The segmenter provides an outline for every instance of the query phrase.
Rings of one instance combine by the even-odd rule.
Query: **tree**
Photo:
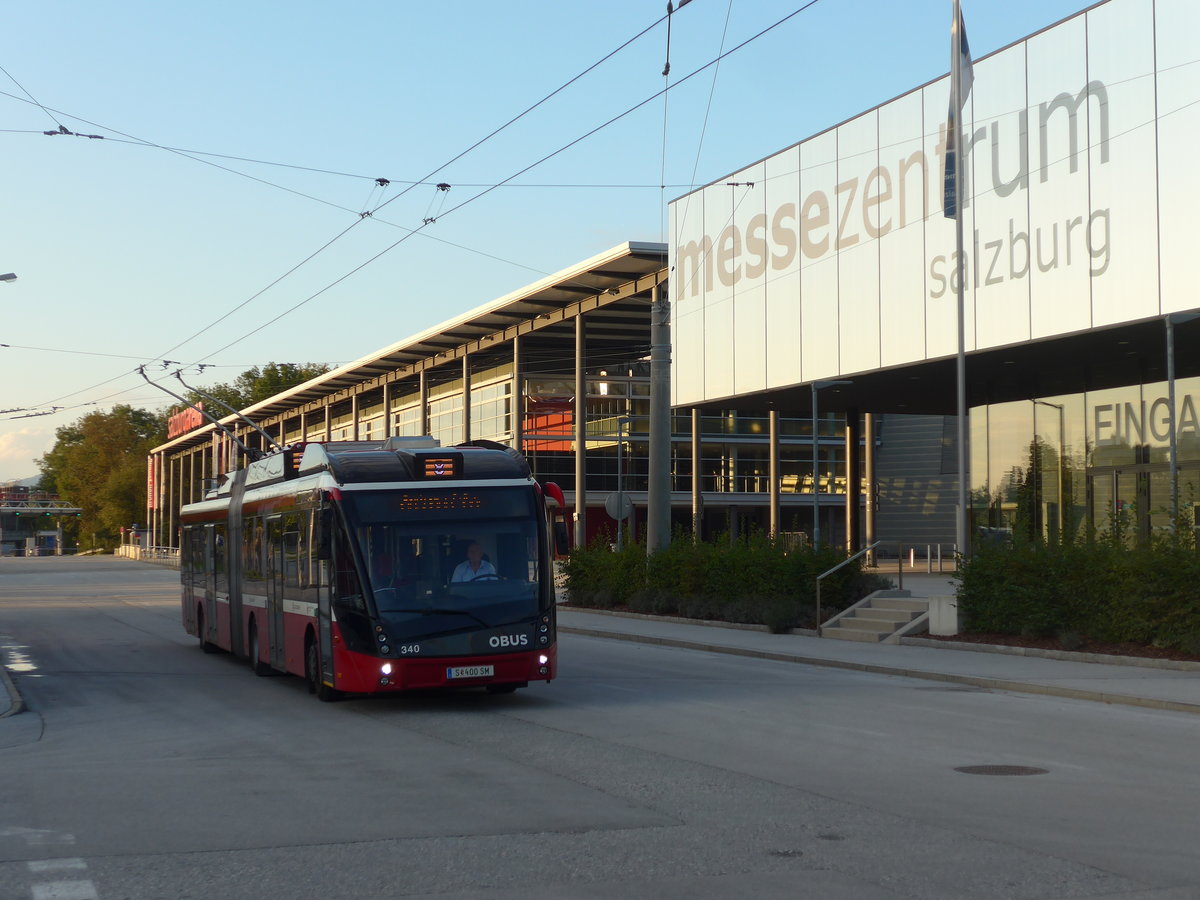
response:
[[[81,508],[83,514],[76,521],[81,535],[97,534],[105,544],[113,542],[121,527],[145,521],[147,516],[146,467],[150,449],[166,440],[165,416],[126,405],[119,405],[106,412],[92,412],[73,423],[57,429],[55,446],[38,461],[42,474],[41,488],[56,492],[64,499]]]
[[[272,362],[262,367],[255,366],[243,372],[232,383],[220,383],[201,389],[207,394],[239,411],[290,389],[329,371],[328,366],[318,363],[297,364]],[[212,409],[213,404],[207,403],[201,395],[190,392],[184,396],[192,403],[202,402],[219,418],[227,414],[227,410],[219,407]],[[178,411],[181,407],[175,406],[172,411]]]

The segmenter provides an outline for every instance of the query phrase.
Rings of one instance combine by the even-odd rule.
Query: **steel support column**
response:
[[[575,374],[574,422],[575,464],[575,501],[574,546],[581,547],[586,545],[586,478],[587,396],[585,372],[586,339],[586,327],[583,313],[576,316],[574,375]]]
[[[769,519],[769,535],[773,539],[779,536],[781,515],[780,504],[780,463],[779,459],[780,451],[779,414],[778,409],[770,409],[769,414],[769,461],[768,465],[770,514]]]
[[[693,538],[696,542],[702,539],[703,505],[703,496],[701,429],[701,416],[699,408],[692,408],[691,413],[691,456],[692,478],[692,526]]]
[[[654,300],[651,313],[651,364],[648,482],[647,553],[654,553],[669,546],[671,537],[671,510],[670,457],[671,434],[670,379],[670,310],[667,284],[657,284],[654,290]]]
[[[512,340],[512,364],[513,370],[511,394],[511,424],[512,446],[519,452],[524,453],[523,440],[523,420],[525,405],[523,382],[521,376],[521,338],[518,334]]]
[[[845,461],[846,483],[845,513],[846,535],[846,550],[850,555],[861,549],[860,526],[861,475],[860,468],[860,440],[859,413],[857,409],[851,408],[845,412]]]

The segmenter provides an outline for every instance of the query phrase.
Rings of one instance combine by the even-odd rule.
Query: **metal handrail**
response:
[[[816,632],[818,637],[822,637],[821,598],[821,580],[877,547],[884,541],[880,540],[859,551],[825,572],[816,576]]]

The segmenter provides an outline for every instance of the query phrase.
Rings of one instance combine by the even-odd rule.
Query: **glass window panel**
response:
[[[1160,205],[1160,235],[1162,312],[1190,309],[1196,307],[1195,270],[1195,212],[1200,206],[1200,166],[1196,165],[1196,148],[1200,143],[1200,63],[1197,59],[1195,35],[1200,31],[1200,5],[1192,0],[1158,0],[1155,6],[1158,104],[1158,193]]]
[[[1087,424],[1091,449],[1089,463],[1091,467],[1129,465],[1137,462],[1136,448],[1142,444],[1145,428],[1142,413],[1142,389],[1140,384],[1112,390],[1088,394],[1088,413]]]
[[[1152,0],[1124,0],[1095,8],[1087,14],[1088,78],[1102,87],[1107,103],[1089,105],[1090,207],[1083,244],[1087,256],[1072,259],[1072,265],[1089,267],[1092,283],[1093,324],[1097,326],[1152,316],[1158,313],[1158,234],[1156,183],[1155,103],[1153,70],[1154,48]],[[1111,239],[1119,234],[1119,245]]]
[[[719,273],[729,272],[734,311],[733,351],[734,355],[734,392],[741,393],[757,391],[766,388],[766,284],[769,257],[766,205],[765,166],[760,162],[737,173],[730,179],[736,186],[725,188],[733,194],[734,206],[732,224],[738,237],[736,251],[729,265],[723,263],[724,243],[719,247],[717,264]]]
[[[801,199],[799,217],[801,260],[801,325],[803,377],[805,381],[833,377],[840,374],[838,354],[838,270],[835,249],[837,226],[836,212],[837,160],[836,132],[829,132],[806,141],[800,148],[801,176]]]
[[[1103,95],[1089,91],[1086,50],[1086,19],[1081,15],[1027,41],[1030,180],[1030,219],[1029,228],[1032,328],[1033,338],[1085,329],[1091,325],[1090,281],[1085,236],[1088,209],[1088,158],[1087,143],[1089,115],[1097,114]]]
[[[837,128],[838,161],[836,190],[838,267],[838,311],[839,373],[854,373],[879,367],[879,245],[867,230],[865,199],[870,181],[872,194],[878,191],[878,181],[871,175],[879,168],[877,114],[871,111]]]
[[[670,281],[672,353],[671,387],[673,404],[693,403],[704,399],[704,325],[703,298],[706,287],[706,274],[711,263],[710,247],[705,238],[704,191],[695,191],[669,205],[670,232],[673,237],[667,250],[672,274]]]
[[[925,358],[925,283],[924,220],[927,210],[927,182],[936,176],[924,155],[922,143],[922,94],[916,91],[879,109],[880,173],[873,192],[880,197],[873,228],[879,233],[879,279],[882,295],[880,306],[880,362],[884,365],[893,365]]]
[[[949,106],[950,81],[947,76],[921,90],[924,113],[924,151],[930,166],[929,195],[929,215],[925,221],[926,299],[926,352],[928,359],[955,354],[958,348],[956,229],[954,220],[943,217],[942,210],[945,162],[946,117]],[[966,350],[972,350],[975,331],[972,280],[968,270],[964,302]],[[965,244],[969,245],[974,226],[974,204],[964,200],[963,220]],[[967,122],[973,121],[973,96],[968,96],[962,119]],[[969,184],[965,184],[964,193],[969,195]]]
[[[975,231],[970,240],[968,278],[975,293],[974,315],[975,327],[974,343],[977,347],[1000,346],[1030,339],[1030,289],[1029,200],[1030,166],[1025,76],[1025,48],[1022,44],[980,62],[975,69],[975,81],[972,89],[974,117],[969,157],[974,188],[969,202],[973,208]]]
[[[768,242],[769,258],[766,274],[766,379],[769,387],[787,386],[801,381],[800,290],[800,266],[802,257],[797,240],[800,156],[798,147],[794,147],[765,161],[766,223],[769,236]]]

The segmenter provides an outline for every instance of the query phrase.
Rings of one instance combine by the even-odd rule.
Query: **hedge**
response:
[[[679,533],[668,547],[647,557],[645,543],[629,541],[618,552],[602,541],[573,551],[564,566],[568,602],[572,605],[692,618],[764,625],[774,632],[815,627],[815,577],[846,559],[844,552],[834,549],[789,549],[758,532],[735,539],[723,537],[711,542],[696,542],[687,533]],[[857,560],[825,579],[822,584],[822,618],[828,618],[875,590],[892,586],[888,580],[863,573]]]

